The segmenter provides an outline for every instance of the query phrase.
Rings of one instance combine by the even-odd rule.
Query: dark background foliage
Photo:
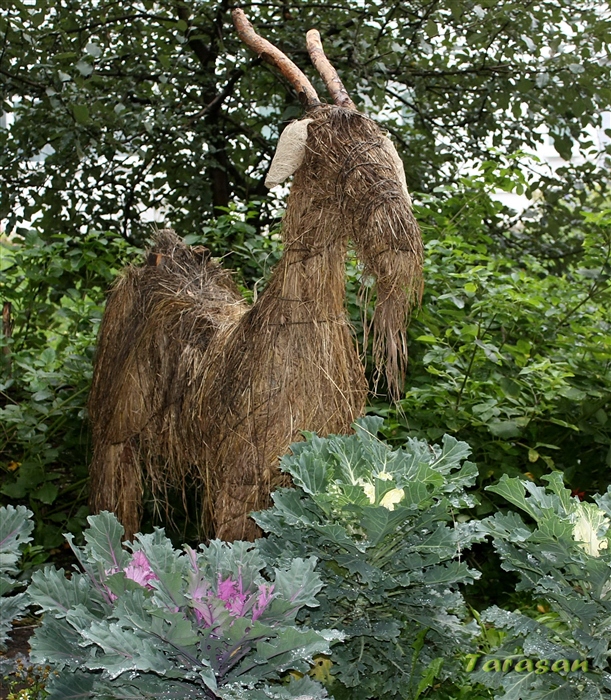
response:
[[[16,117],[12,130],[0,132],[1,217],[6,218],[9,231],[38,215],[41,230],[74,232],[82,227],[115,231],[141,239],[147,233],[141,212],[150,207],[161,207],[168,221],[183,232],[196,232],[206,225],[214,208],[265,197],[263,179],[280,127],[301,113],[291,88],[241,45],[232,28],[229,2],[47,2],[6,3],[0,17],[0,77],[4,110]],[[569,157],[575,142],[585,149],[591,147],[585,127],[596,123],[611,100],[607,53],[609,18],[603,5],[586,2],[460,2],[453,0],[408,3],[367,1],[359,5],[298,2],[263,3],[244,6],[257,28],[312,75],[304,44],[305,30],[319,26],[327,50],[357,104],[384,123],[400,145],[410,187],[417,192],[432,192],[440,185],[455,182],[466,162],[500,159],[500,152],[513,153],[542,140],[546,130],[561,156]],[[589,163],[571,169],[561,181],[535,175],[524,187],[544,192],[547,231],[554,235],[571,211],[555,205],[569,194],[583,205],[589,184],[600,181]],[[264,204],[258,226],[269,223],[270,207]]]

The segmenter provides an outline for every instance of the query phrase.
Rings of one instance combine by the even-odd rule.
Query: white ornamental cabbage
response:
[[[392,512],[397,504],[404,498],[404,489],[395,488],[385,493],[379,504]],[[363,479],[364,478],[359,478],[356,483],[362,487],[371,504],[374,504],[376,499],[376,490],[374,484]],[[379,479],[383,481],[389,481],[393,479],[393,477],[389,472],[382,471],[375,475]]]
[[[611,520],[607,517],[604,512],[594,504],[580,501],[574,513],[574,518],[573,537],[586,552],[592,556],[596,557],[600,556],[601,550],[608,548],[608,540],[606,534],[611,524]]]

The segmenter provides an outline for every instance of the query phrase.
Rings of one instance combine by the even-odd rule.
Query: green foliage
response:
[[[20,593],[14,594],[14,590],[19,584],[14,578],[19,572],[18,562],[25,544],[31,540],[30,534],[34,526],[31,519],[32,513],[22,506],[17,506],[0,507],[0,649],[5,648],[12,622],[22,616],[27,604],[26,593]]]
[[[34,573],[29,590],[31,601],[44,612],[43,622],[32,640],[32,657],[35,662],[51,664],[57,672],[48,683],[49,698],[188,698],[294,698],[314,690],[319,698],[323,690],[307,676],[284,687],[277,685],[286,671],[308,672],[313,655],[330,653],[329,644],[342,637],[335,630],[315,630],[296,624],[296,614],[305,606],[315,606],[322,584],[314,569],[317,560],[294,558],[267,580],[260,574],[265,565],[254,544],[239,542],[229,545],[215,540],[197,552],[186,546],[182,552],[177,551],[159,528],[149,535],[138,535],[128,551],[120,542],[124,531],[114,516],[106,512],[90,517],[83,548],[72,546],[82,570],[67,577],[63,569],[47,568]]]
[[[333,649],[332,672],[336,680],[329,688],[339,698],[417,698],[440,680],[461,672],[455,654],[469,648],[478,629],[464,624],[465,606],[457,587],[479,576],[462,560],[461,553],[484,535],[475,522],[465,522],[458,511],[474,506],[474,499],[464,490],[474,483],[477,472],[475,465],[467,460],[469,447],[446,435],[440,448],[412,439],[395,451],[376,437],[383,421],[372,416],[356,421],[354,435],[323,438],[307,433],[305,442],[292,444],[292,454],[283,458],[280,467],[292,476],[296,489],[281,489],[273,494],[274,507],[253,517],[269,536],[259,544],[264,557],[278,566],[295,557],[317,557],[325,588],[319,597],[320,607],[307,612],[307,623],[317,628],[332,626],[347,634],[346,643]]]
[[[138,251],[121,238],[108,233],[90,233],[79,236],[59,234],[42,238],[33,230],[24,237],[0,241],[0,284],[3,302],[11,305],[12,336],[0,338],[0,412],[0,472],[2,476],[1,499],[26,503],[36,516],[35,542],[45,551],[39,551],[38,560],[63,542],[62,531],[79,532],[85,523],[89,452],[85,420],[85,407],[91,376],[95,340],[103,309],[104,294],[122,265],[133,260]]]
[[[213,208],[260,198],[265,192],[262,183],[281,124],[300,115],[301,110],[291,88],[240,43],[231,24],[229,3],[206,0],[195,3],[141,0],[107,5],[89,0],[76,4],[10,2],[0,16],[0,95],[3,111],[15,119],[0,134],[0,216],[13,228],[33,220],[40,231],[68,232],[91,226],[143,239],[152,216],[170,221],[182,232],[197,233],[207,224]],[[248,5],[249,18],[311,76],[315,75],[303,48],[306,29],[319,26],[327,51],[357,105],[382,119],[400,144],[412,190],[431,192],[439,185],[455,181],[465,163],[499,160],[499,150],[513,153],[551,138],[560,156],[597,151],[587,127],[600,124],[600,113],[609,107],[611,79],[605,61],[609,47],[609,14],[595,3],[579,0],[569,3],[516,3],[443,1],[410,5],[369,0],[355,5],[290,2]],[[546,204],[546,230],[552,235],[567,219],[567,210],[556,205],[569,195],[583,204],[596,173],[588,162],[553,175],[533,173],[523,189],[530,194],[540,191]],[[271,203],[256,224],[257,230],[274,216]],[[230,238],[216,254],[222,254],[235,242]],[[314,79],[322,97],[325,93],[320,80]]]
[[[486,218],[499,224],[500,205],[493,206],[472,178],[461,191],[429,200],[419,211],[426,237],[425,288],[423,307],[411,325],[411,359],[406,394],[398,411],[375,405],[372,410],[390,417],[387,435],[400,442],[408,435],[434,440],[446,431],[468,442],[480,471],[479,486],[499,479],[502,474],[528,476],[536,480],[553,469],[562,469],[572,489],[590,494],[607,489],[611,459],[611,316],[611,210],[583,213],[579,254],[565,259],[561,273],[525,251],[517,261],[500,247],[499,238],[488,235]],[[483,493],[478,515],[489,512],[495,507]]]
[[[502,645],[486,658],[513,661],[513,666],[523,658],[546,660],[546,671],[543,666],[503,673],[481,670],[473,676],[481,682],[502,689],[504,700],[541,700],[545,698],[611,698],[611,675],[607,667],[610,653],[609,620],[611,609],[611,530],[611,488],[602,496],[595,496],[596,503],[581,502],[564,487],[561,473],[555,472],[544,477],[548,488],[535,486],[531,482],[504,476],[497,485],[487,488],[503,497],[529,517],[526,523],[516,512],[498,513],[483,522],[501,558],[503,570],[518,572],[519,588],[551,603],[552,614],[533,619],[523,614],[493,607],[482,614],[482,619],[505,632]],[[552,671],[554,660],[567,660],[571,670],[560,667]],[[585,659],[587,672],[580,665]]]

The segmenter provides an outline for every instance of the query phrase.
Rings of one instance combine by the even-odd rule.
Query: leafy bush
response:
[[[501,247],[502,228],[493,239],[488,221],[494,216],[499,223],[500,204],[493,208],[475,177],[464,183],[464,190],[427,199],[418,214],[427,238],[425,262],[425,296],[422,309],[411,325],[411,359],[406,394],[397,411],[379,402],[373,410],[388,418],[387,436],[400,444],[407,436],[436,440],[447,432],[469,443],[480,470],[479,487],[498,480],[504,474],[523,477],[528,471],[535,480],[554,469],[562,469],[572,489],[590,494],[607,489],[611,459],[611,328],[608,310],[611,305],[611,213],[608,208],[597,212],[584,212],[577,247],[557,271],[551,262],[521,251]],[[497,507],[481,487],[478,515],[491,513]]]
[[[550,603],[552,611],[536,620],[518,612],[510,612],[494,606],[482,614],[482,620],[505,632],[503,644],[490,655],[474,677],[481,682],[504,690],[503,700],[531,700],[611,697],[611,674],[608,669],[611,652],[610,620],[611,603],[611,488],[602,496],[595,496],[595,503],[581,502],[564,487],[561,473],[556,472],[544,477],[549,486],[544,489],[530,482],[504,476],[497,485],[488,487],[528,515],[528,524],[516,512],[498,513],[482,523],[491,535],[505,570],[517,572],[520,578],[517,588]]]
[[[27,598],[25,592],[10,595],[19,584],[14,577],[20,570],[17,565],[23,545],[31,540],[30,534],[34,526],[31,519],[32,513],[23,506],[14,507],[10,505],[6,507],[0,507],[0,649],[5,647],[12,622],[22,616],[27,604]]]
[[[91,526],[84,532],[86,544],[82,549],[71,543],[82,570],[67,577],[62,569],[47,568],[34,573],[29,591],[32,601],[46,614],[32,641],[32,660],[53,665],[58,672],[47,685],[51,700],[68,697],[145,698],[291,698],[313,692],[323,698],[322,688],[307,676],[284,687],[277,683],[287,671],[307,673],[312,655],[330,652],[329,644],[341,636],[335,631],[309,629],[295,624],[295,616],[302,607],[319,605],[315,597],[323,585],[314,570],[315,558],[293,559],[286,566],[275,569],[270,580],[260,576],[264,565],[255,545],[239,541],[231,545],[215,541],[197,552],[186,546],[183,552],[176,551],[161,529],[146,535],[137,535],[137,541],[125,548],[121,544],[123,529],[113,515],[105,513],[87,518]]]
[[[62,546],[64,530],[79,533],[85,524],[89,452],[85,414],[97,329],[102,313],[105,293],[123,263],[134,257],[136,249],[120,238],[103,233],[92,233],[75,236],[56,234],[46,239],[31,231],[23,238],[0,240],[0,281],[3,302],[10,302],[13,327],[12,337],[0,337],[0,439],[0,498],[6,502],[22,502],[35,513],[35,543],[45,549],[39,555],[39,559],[46,557],[50,549]]]
[[[306,441],[292,445],[292,455],[283,457],[280,467],[291,475],[296,489],[280,489],[273,494],[274,507],[253,517],[270,536],[259,544],[262,554],[275,565],[284,565],[295,557],[317,557],[320,561],[319,571],[325,585],[316,610],[303,611],[300,618],[317,629],[331,626],[345,632],[346,642],[333,648],[332,669],[335,680],[330,686],[336,698],[417,698],[439,678],[460,675],[461,668],[456,659],[457,652],[468,650],[478,629],[462,623],[466,608],[457,586],[473,581],[478,575],[461,559],[461,552],[484,537],[476,522],[464,522],[458,511],[474,506],[474,499],[464,490],[475,482],[476,466],[467,460],[469,446],[446,435],[440,448],[412,439],[395,451],[376,437],[383,420],[370,416],[356,422],[354,435],[322,438],[306,433]]]

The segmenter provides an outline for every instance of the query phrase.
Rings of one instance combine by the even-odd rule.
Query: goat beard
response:
[[[420,303],[422,292],[421,267],[413,256],[392,251],[381,255],[376,260],[376,267],[392,268],[390,274],[376,276],[375,285],[364,284],[361,293],[363,313],[363,349],[367,350],[369,338],[372,331],[372,357],[374,366],[373,383],[373,391],[377,391],[381,378],[384,377],[389,397],[392,401],[398,401],[402,396],[408,359],[407,329],[412,309]],[[376,297],[375,307],[371,321],[367,315],[372,294]]]

